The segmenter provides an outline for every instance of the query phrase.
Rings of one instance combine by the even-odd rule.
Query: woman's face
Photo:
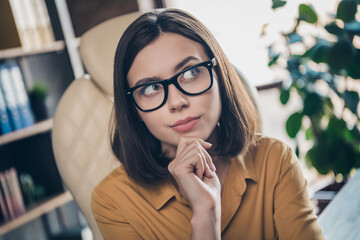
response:
[[[214,80],[213,85],[208,91],[199,95],[191,96],[181,93],[172,83],[168,87],[168,97],[166,103],[159,109],[149,112],[143,112],[138,109],[138,114],[152,134],[161,141],[162,150],[167,151],[170,157],[175,155],[178,142],[181,137],[196,137],[207,140],[214,130],[221,113],[221,101],[217,77],[213,71]],[[167,79],[184,69],[203,62],[210,60],[201,44],[175,33],[162,33],[158,38],[140,51],[135,58],[127,77],[130,88],[135,86],[144,80],[149,78],[156,79]]]

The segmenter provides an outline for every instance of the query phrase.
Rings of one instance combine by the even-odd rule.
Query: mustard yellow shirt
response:
[[[231,159],[231,164],[227,174],[222,195],[221,212],[221,223],[222,239],[323,239],[323,235],[319,226],[307,193],[307,183],[304,178],[296,156],[290,148],[280,141],[266,137],[260,137],[257,143],[246,155]],[[171,181],[166,181],[154,189],[143,188],[132,181],[121,166],[113,171],[94,189],[92,197],[92,207],[94,216],[103,235],[104,239],[190,239],[192,211],[190,205],[179,193]]]

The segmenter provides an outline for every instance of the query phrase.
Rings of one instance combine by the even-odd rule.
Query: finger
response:
[[[184,138],[180,143],[180,145],[184,143],[190,145],[182,145],[183,149],[182,153],[177,153],[177,157],[171,162],[168,167],[169,171],[172,175],[177,175],[183,173],[195,173],[201,180],[205,174],[208,177],[212,177],[215,169],[210,156],[204,147],[208,147],[212,145],[200,139],[192,138]],[[177,169],[175,174],[175,168]]]
[[[208,164],[206,164],[205,170],[203,175],[208,178],[210,178],[214,177],[215,173],[212,169],[211,170]]]
[[[208,168],[212,171],[211,175],[212,174],[216,171],[216,168],[210,155],[207,151],[204,151],[204,153],[207,165],[210,167]]]
[[[213,177],[215,169],[215,167],[212,161],[212,159],[211,157],[205,149],[201,146],[198,145],[193,148],[193,151],[197,152],[196,153],[194,153],[199,155],[199,160],[197,160],[202,162],[203,169],[202,167],[201,172],[199,172],[199,169],[196,169],[197,174],[202,180],[202,176],[206,175],[208,178]],[[190,154],[194,154],[191,152],[187,153]]]
[[[201,152],[206,151],[202,145],[197,141],[192,141],[181,151],[183,152],[179,152],[176,158],[179,159],[189,158],[192,155],[198,153],[196,152]]]
[[[205,175],[205,173],[207,177],[209,177],[213,176],[214,172],[216,169],[212,161],[212,159],[208,152],[207,152],[199,142],[196,141],[191,143],[183,152],[179,157],[181,159],[177,161],[179,162],[184,160],[182,159],[187,159],[191,157],[192,155],[201,153],[200,154],[201,158],[198,159],[202,161],[203,161],[204,169],[205,170],[201,172],[197,172],[200,170],[199,169],[195,169],[197,173],[197,175]]]
[[[213,172],[216,171],[216,168],[209,153],[207,152],[199,142],[196,142],[195,149],[201,152],[202,159],[205,160],[205,166],[206,164],[205,170],[208,169],[209,169],[208,174],[209,172],[208,176],[213,175]],[[187,153],[190,154],[191,154],[191,152]]]
[[[207,142],[202,139],[198,138],[199,143],[206,149],[207,149],[207,150],[211,148],[212,144],[209,142]]]
[[[206,161],[206,154],[205,156],[206,150],[197,142],[193,142],[185,148],[178,156],[169,163],[168,168],[170,172],[173,172],[175,166],[184,164],[185,165],[192,166],[192,167],[194,171],[197,161],[202,159]],[[200,154],[201,158],[196,156]],[[192,157],[195,156],[195,158]]]
[[[189,152],[190,156],[184,161],[193,161],[190,163],[191,162],[187,163],[193,165],[193,170],[197,176],[201,179],[205,176],[210,177],[208,178],[213,177],[214,174],[208,163],[208,162],[207,158],[210,157],[205,150],[201,147],[200,146],[201,149],[195,147],[193,152]],[[210,161],[211,163],[211,158]]]
[[[181,159],[180,161],[173,160],[168,166],[169,171],[174,177],[184,175],[182,174],[187,174],[191,173],[196,175],[200,178],[202,179],[205,169],[206,165],[207,165],[205,157],[202,153],[197,151],[185,159]]]
[[[194,156],[194,160],[196,161],[195,170],[195,174],[201,179],[202,179],[205,171],[205,165],[207,164],[204,164],[205,162],[201,153],[198,153],[198,154]]]
[[[213,162],[212,158],[209,153],[205,150],[203,150],[204,156],[205,154],[206,161],[212,171],[216,171],[216,168]]]
[[[212,144],[205,141],[199,138],[189,137],[181,137],[178,144],[177,149],[176,156],[178,156],[182,151],[183,153],[184,149],[192,143],[195,142],[197,142],[206,149],[210,149],[210,148]]]

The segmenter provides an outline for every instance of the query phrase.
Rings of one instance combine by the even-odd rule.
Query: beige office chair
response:
[[[52,136],[53,147],[57,165],[64,183],[73,196],[80,209],[87,220],[96,240],[102,237],[91,211],[91,193],[95,186],[113,169],[120,165],[112,154],[109,142],[109,121],[113,103],[111,99],[113,94],[113,62],[117,43],[126,27],[141,14],[136,12],[111,19],[100,24],[91,29],[81,37],[80,46],[80,53],[85,66],[90,75],[73,81],[61,98],[54,117],[54,124]],[[252,97],[256,99],[256,89],[251,86]]]
[[[91,211],[91,194],[94,187],[113,169],[120,164],[112,154],[109,142],[109,121],[112,108],[113,82],[113,62],[117,43],[127,26],[139,16],[139,11],[117,17],[104,22],[86,32],[80,39],[80,54],[84,64],[90,76],[87,76],[74,80],[64,93],[58,105],[54,118],[54,123],[52,135],[52,141],[54,153],[58,169],[65,185],[71,193],[90,226],[95,240],[103,239]]]

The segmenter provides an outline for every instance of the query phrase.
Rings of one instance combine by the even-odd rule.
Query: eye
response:
[[[161,84],[149,84],[151,85],[147,85],[140,88],[140,91],[141,95],[146,96],[151,96],[156,94],[161,91],[162,91],[163,88]]]
[[[199,75],[199,71],[200,72],[198,67],[194,67],[196,68],[192,68],[183,73],[183,80],[190,80],[195,78]]]

